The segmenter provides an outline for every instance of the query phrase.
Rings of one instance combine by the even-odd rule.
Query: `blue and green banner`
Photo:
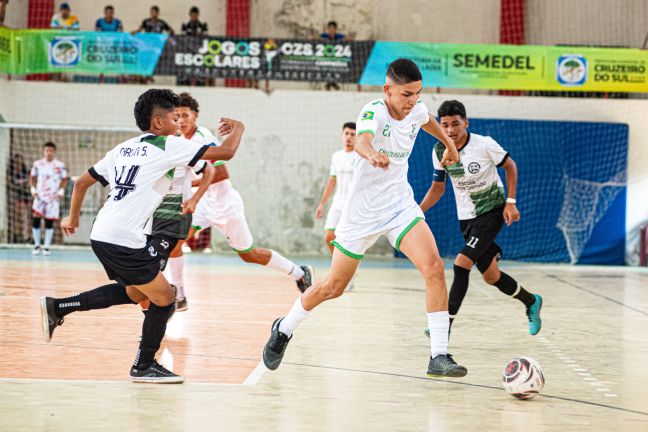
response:
[[[638,92],[648,92],[648,51],[636,49],[593,48],[557,46],[445,44],[386,42],[378,41],[374,46],[359,83],[363,85],[383,85],[388,64],[396,58],[404,57],[415,61],[423,72],[423,86],[430,87],[516,90],[559,91]]]
[[[0,72],[15,74],[67,72],[91,74],[113,74],[152,75],[159,59],[167,39],[167,35],[162,34],[142,33],[134,35],[118,32],[89,32],[46,30],[16,30],[0,29]]]

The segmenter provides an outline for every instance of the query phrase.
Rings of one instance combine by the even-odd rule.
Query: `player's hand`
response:
[[[317,219],[321,219],[323,215],[324,208],[323,204],[319,204],[316,210],[315,215],[315,216]]]
[[[441,166],[450,166],[455,164],[460,161],[459,160],[459,154],[457,150],[455,149],[451,150],[451,149],[446,148],[446,150],[444,151],[442,160],[440,162]]]
[[[73,218],[69,216],[63,219],[61,223],[61,227],[65,235],[71,235],[75,234],[77,229],[79,225],[79,221],[78,218]]]
[[[385,169],[385,171],[388,167],[390,162],[390,159],[384,154],[376,152],[376,153],[368,158],[368,162],[369,162],[371,166]]]
[[[242,128],[244,127],[242,122],[229,118],[222,117],[220,121],[217,131],[218,135],[222,136],[230,134],[235,128]]]
[[[507,226],[509,226],[516,222],[520,220],[520,214],[515,204],[511,203],[507,203],[504,208],[503,215],[504,220]]]
[[[180,214],[183,215],[189,214],[193,214],[195,211],[197,205],[197,201],[193,198],[189,198],[189,199],[182,203],[181,206],[182,210]]]

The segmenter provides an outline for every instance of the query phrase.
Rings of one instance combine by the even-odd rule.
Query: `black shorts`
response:
[[[504,224],[503,213],[504,206],[499,206],[473,219],[465,220],[461,220],[460,223],[462,234],[466,242],[460,253],[470,258],[473,262],[477,264],[478,269],[483,272],[489,267],[493,259],[501,260],[502,250],[495,242],[496,238]]]
[[[148,236],[148,243],[151,244],[157,245],[156,248],[160,253],[160,257],[159,262],[161,271],[165,270],[171,252],[176,246],[180,239],[174,236],[171,236],[164,233],[156,233]]]
[[[160,272],[162,261],[166,262],[172,248],[168,238],[156,238],[149,239],[145,248],[135,249],[99,241],[91,240],[91,245],[95,254],[104,267],[108,278],[117,282],[125,286],[132,285],[142,285],[151,282]]]
[[[163,219],[154,217],[152,224],[152,236],[155,237],[159,235],[177,239],[178,240],[186,240],[192,225],[192,214],[186,214],[181,216],[176,219]]]

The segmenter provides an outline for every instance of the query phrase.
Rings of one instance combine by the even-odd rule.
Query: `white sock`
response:
[[[271,257],[269,261],[266,265],[268,267],[288,275],[292,277],[296,281],[300,279],[305,275],[301,267],[292,262],[273,250],[271,250]]]
[[[41,242],[40,228],[33,228],[32,226],[32,233],[34,241],[34,245],[36,246],[40,246]]]
[[[47,249],[49,249],[51,245],[54,233],[54,229],[52,228],[50,228],[45,230],[45,236],[44,247]]]
[[[167,264],[169,271],[169,281],[177,287],[177,292],[176,297],[180,299],[185,297],[184,286],[184,255],[179,257],[170,257]]]
[[[437,312],[427,313],[428,325],[430,332],[430,344],[432,357],[442,354],[447,354],[448,342],[449,319],[449,315],[448,311]]]
[[[310,312],[305,310],[302,304],[301,297],[299,297],[295,302],[292,307],[288,314],[284,317],[280,323],[279,327],[279,331],[290,337],[295,329],[299,326],[301,322],[309,316]]]

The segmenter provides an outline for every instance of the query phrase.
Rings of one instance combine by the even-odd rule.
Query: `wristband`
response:
[[[506,203],[509,204],[516,204],[516,199],[514,198],[510,198],[510,197],[506,199]]]

